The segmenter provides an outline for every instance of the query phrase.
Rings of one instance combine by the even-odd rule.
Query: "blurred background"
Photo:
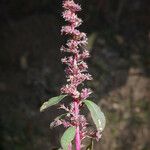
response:
[[[59,89],[65,82],[65,75],[63,71],[64,67],[61,64],[60,59],[62,55],[59,50],[61,45],[65,43],[64,37],[60,36],[60,29],[65,23],[61,16],[61,0],[0,0],[0,150],[51,150],[59,147],[59,140],[63,132],[62,126],[51,130],[49,128],[49,124],[60,112],[54,107],[43,113],[39,113],[39,108],[44,101],[51,97],[59,94]],[[94,80],[88,83],[88,86],[92,88],[94,92],[92,96],[95,102],[100,105],[106,116],[107,120],[107,124],[100,142],[96,143],[94,150],[150,150],[149,118],[150,114],[150,20],[150,0],[78,0],[82,5],[83,11],[78,14],[83,18],[84,22],[80,29],[88,34],[89,39],[89,43],[88,47],[92,56],[88,61],[89,67],[89,71],[93,76]]]

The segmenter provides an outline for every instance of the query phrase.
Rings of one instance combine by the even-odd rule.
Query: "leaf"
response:
[[[60,95],[55,97],[54,97],[43,103],[43,104],[40,108],[40,112],[41,112],[48,108],[49,107],[50,107],[57,104],[58,103],[64,98],[68,95]]]
[[[90,51],[93,47],[95,41],[97,37],[97,33],[93,32],[88,38],[88,48]]]
[[[58,120],[63,118],[69,113],[64,113],[66,114],[62,114],[56,117],[54,120]]]
[[[86,150],[93,150],[93,146],[94,142],[93,144],[93,139],[91,139],[90,143],[87,147]]]
[[[69,113],[64,113],[66,114],[62,114],[56,117],[53,122],[50,123],[50,128],[51,128],[61,125],[60,123],[61,121],[59,120],[66,117],[65,116]],[[59,121],[60,121],[60,122],[59,122]]]
[[[75,136],[75,127],[69,127],[64,133],[61,139],[61,145],[63,149],[64,150],[68,150],[69,144],[71,143]]]
[[[103,131],[105,127],[106,121],[104,114],[101,110],[100,107],[93,102],[89,100],[84,100],[83,102],[85,103],[89,110],[91,114],[91,116],[95,124],[98,131]]]

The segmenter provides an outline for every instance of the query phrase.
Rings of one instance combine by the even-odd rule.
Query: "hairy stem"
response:
[[[79,128],[79,123],[77,123],[77,125],[76,125],[76,137],[75,137],[76,150],[80,150],[81,149],[80,128]],[[79,104],[78,104],[78,101],[76,100],[74,101],[75,115],[76,115],[76,120],[78,120],[78,116],[79,116]],[[78,121],[77,121],[78,122]]]

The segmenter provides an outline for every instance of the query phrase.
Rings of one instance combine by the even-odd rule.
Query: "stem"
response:
[[[75,140],[76,150],[80,150],[81,149],[81,145],[80,132],[79,124],[77,120],[76,130],[76,135]],[[78,121],[79,112],[79,105],[77,100],[75,100],[74,103],[75,112],[76,118]]]

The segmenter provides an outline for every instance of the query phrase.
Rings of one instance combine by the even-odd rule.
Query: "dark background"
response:
[[[65,76],[63,70],[64,69],[60,62],[61,54],[58,49],[65,41],[60,34],[60,29],[64,22],[61,16],[61,0],[0,0],[0,149],[5,150],[51,150],[59,146],[59,140],[63,132],[62,127],[59,127],[52,130],[49,129],[49,124],[59,113],[56,106],[43,113],[39,113],[39,108],[44,101],[51,97],[59,94],[59,89],[65,82]],[[105,113],[107,120],[107,124],[100,143],[95,143],[95,150],[150,150],[149,137],[149,127],[150,106],[149,102],[150,98],[150,9],[150,0],[81,0],[83,11],[78,15],[83,18],[84,22],[80,29],[88,34],[89,42],[88,46],[91,52],[91,57],[88,61],[89,67],[89,71],[95,79],[87,84],[92,88],[94,92],[93,96],[95,102],[99,104]]]

